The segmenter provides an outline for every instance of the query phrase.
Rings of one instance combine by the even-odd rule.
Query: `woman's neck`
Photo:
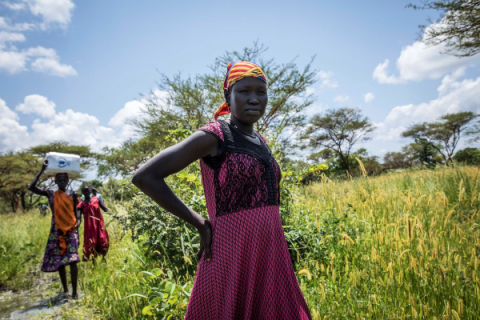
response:
[[[237,119],[235,116],[231,115],[230,120],[231,124],[235,125],[236,127],[245,133],[252,135],[254,134],[253,124],[247,123],[245,123]]]

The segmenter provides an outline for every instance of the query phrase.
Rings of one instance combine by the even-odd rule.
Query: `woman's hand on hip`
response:
[[[197,229],[199,233],[200,237],[200,249],[197,254],[197,258],[199,261],[203,252],[204,254],[204,258],[206,261],[210,261],[212,257],[211,253],[212,233],[212,229],[211,224],[208,220],[204,220],[204,222],[202,226],[198,228]]]

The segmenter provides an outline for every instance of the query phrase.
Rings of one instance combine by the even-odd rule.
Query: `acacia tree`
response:
[[[403,137],[408,137],[424,141],[437,151],[443,158],[447,167],[452,161],[452,156],[464,132],[469,132],[471,121],[478,117],[478,115],[472,112],[458,112],[460,113],[447,114],[440,117],[439,121],[431,123],[424,122],[419,124],[412,124],[405,132],[401,133]]]
[[[424,0],[421,5],[415,5],[411,4],[407,6],[416,9],[433,9],[441,12],[441,17],[434,23],[427,27],[423,25],[419,26],[424,33],[423,40],[426,44],[433,45],[437,45],[445,43],[447,48],[446,53],[452,54],[459,57],[466,57],[475,55],[480,52],[480,0],[446,0],[440,1]]]
[[[259,65],[265,71],[268,84],[269,101],[265,114],[257,124],[255,129],[261,133],[273,135],[280,146],[285,150],[289,148],[292,135],[305,125],[306,117],[303,111],[314,102],[314,96],[306,93],[308,87],[315,83],[315,77],[316,71],[311,69],[313,58],[305,67],[300,68],[294,60],[284,64],[278,63],[273,59],[262,59],[268,49],[256,42],[251,47],[247,47],[240,51],[229,51],[215,59],[214,63],[209,67],[210,71],[204,74],[185,77],[180,73],[170,77],[162,73],[158,87],[147,96],[141,98],[146,102],[143,111],[143,116],[139,119],[130,121],[137,129],[141,136],[140,140],[133,140],[126,143],[119,148],[108,148],[104,149],[106,156],[100,159],[103,175],[114,174],[129,175],[148,158],[172,142],[167,140],[170,131],[180,128],[193,132],[213,119],[214,112],[224,102],[223,87],[223,81],[228,63],[238,61],[250,61]],[[136,159],[143,159],[139,163]]]
[[[330,150],[337,155],[345,170],[350,170],[350,165],[349,158],[353,147],[357,144],[370,140],[369,133],[373,132],[375,128],[368,118],[362,115],[361,110],[350,108],[342,108],[337,110],[333,109],[328,110],[325,115],[318,114],[313,116],[306,131],[302,134],[301,139],[307,142],[307,146],[315,149],[322,147]]]
[[[27,187],[28,183],[32,180],[34,176],[41,164],[41,160],[31,154],[24,152],[15,153],[13,152],[2,154],[0,154],[0,196],[11,211],[24,210],[29,208],[37,202],[32,199]],[[28,192],[30,195],[30,201],[25,200]]]

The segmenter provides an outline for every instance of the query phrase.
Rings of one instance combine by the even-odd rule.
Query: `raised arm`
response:
[[[219,152],[218,141],[213,135],[202,131],[198,131],[183,141],[160,152],[139,169],[133,176],[132,183],[163,208],[192,225],[198,230],[201,240],[201,248],[198,257],[203,249],[205,250],[205,257],[208,262],[211,258],[210,246],[211,242],[211,228],[210,223],[197,213],[182,202],[172,191],[165,182],[165,178],[170,175],[180,171],[195,161],[205,156],[210,155],[214,156]]]
[[[44,190],[40,189],[36,186],[38,182],[38,180],[41,175],[47,167],[48,165],[48,160],[45,160],[40,170],[29,185],[28,188],[30,191],[38,195],[44,196],[48,196],[48,192]]]

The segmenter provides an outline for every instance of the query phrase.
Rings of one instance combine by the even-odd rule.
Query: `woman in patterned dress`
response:
[[[48,166],[48,160],[45,161],[41,169],[29,185],[29,190],[38,195],[44,196],[48,197],[49,202],[52,213],[52,217],[49,237],[47,243],[42,266],[40,271],[47,272],[54,272],[58,271],[64,291],[63,296],[68,297],[68,289],[65,265],[70,265],[70,269],[72,286],[72,298],[77,299],[77,281],[78,271],[77,264],[80,260],[78,253],[78,242],[77,218],[75,210],[77,203],[77,196],[75,192],[70,195],[66,195],[66,188],[69,181],[67,173],[56,174],[55,181],[58,187],[58,191],[40,189],[36,186],[40,176]]]
[[[279,185],[281,172],[263,136],[254,131],[254,125],[264,114],[268,100],[266,77],[261,68],[250,62],[229,63],[224,83],[225,103],[215,112],[215,120],[220,115],[231,113],[230,121],[212,121],[183,141],[160,152],[135,173],[132,182],[162,207],[195,227],[200,235],[199,261],[193,289],[185,317],[188,320],[270,319],[285,320],[303,320],[312,319],[297,281],[282,228],[279,210]],[[187,206],[174,194],[165,182],[166,177],[179,171],[200,158],[202,178],[207,205],[209,219],[207,220]]]

